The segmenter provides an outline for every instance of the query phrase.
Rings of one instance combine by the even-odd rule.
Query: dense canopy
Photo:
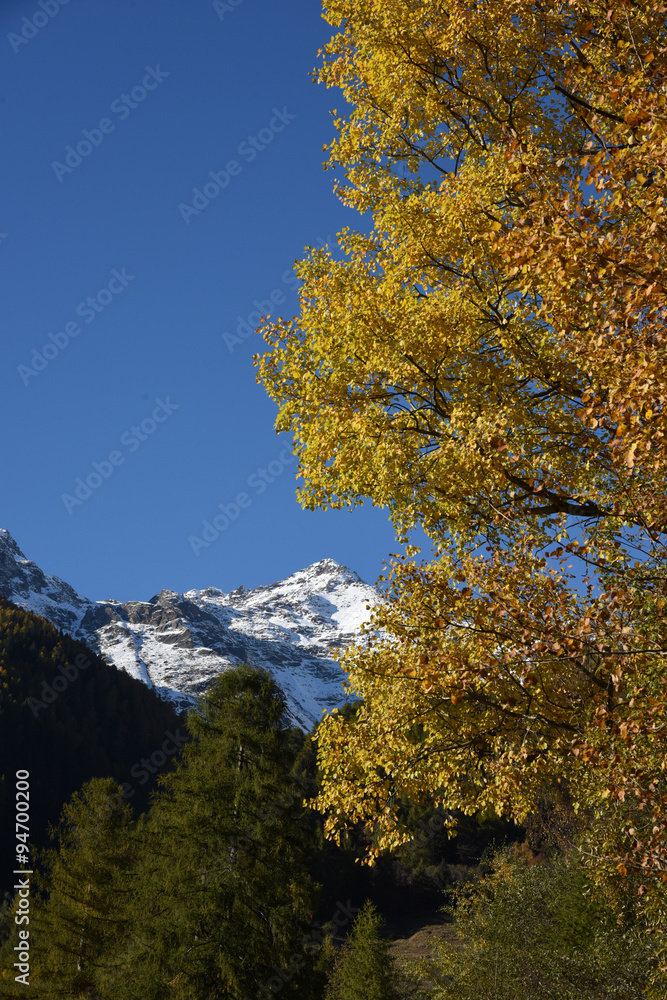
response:
[[[324,51],[319,80],[341,89],[350,106],[336,117],[337,137],[328,151],[340,199],[364,214],[367,232],[347,229],[338,236],[343,255],[315,249],[296,267],[302,283],[300,314],[264,327],[271,350],[257,361],[260,378],[279,406],[277,428],[293,432],[303,483],[298,496],[306,507],[338,507],[370,501],[389,508],[401,538],[412,525],[423,526],[435,546],[430,561],[419,564],[412,548],[392,565],[390,602],[376,612],[366,643],[344,655],[350,688],[364,699],[354,718],[332,713],[319,728],[319,754],[326,778],[317,805],[328,813],[330,833],[361,820],[374,835],[370,855],[401,840],[399,805],[403,797],[436,799],[452,810],[496,810],[523,819],[546,789],[558,787],[590,827],[584,850],[643,882],[667,873],[664,710],[667,703],[665,599],[667,353],[665,347],[666,8],[646,2],[589,2],[336,0],[325,5],[328,21],[341,29]]]

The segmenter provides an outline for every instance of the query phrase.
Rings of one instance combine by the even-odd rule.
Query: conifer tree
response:
[[[380,936],[384,921],[373,905],[368,900],[355,920],[349,939],[339,955],[327,988],[326,1000],[398,1000],[399,994],[393,959],[389,952],[387,941]]]
[[[204,696],[198,712],[190,714],[188,725],[193,736],[174,772],[164,778],[144,832],[144,855],[138,874],[134,969],[147,978],[140,995],[153,1000],[164,995],[175,998],[268,997],[279,989],[284,998],[294,995],[300,982],[299,996],[304,998],[310,959],[305,950],[313,887],[307,871],[307,842],[310,836],[302,805],[303,791],[292,771],[299,745],[286,722],[284,699],[269,674],[243,665],[220,676]],[[128,980],[126,973],[113,986],[113,998],[135,997],[138,983],[134,972]]]
[[[133,860],[132,815],[113,779],[94,779],[82,787],[64,807],[60,824],[56,831],[55,846],[44,855],[45,873],[42,877],[42,887],[48,894],[46,901],[37,905],[32,919],[31,936],[34,943],[34,981],[45,996],[53,989],[53,996],[77,998],[97,994],[99,982],[107,965],[115,961],[119,942],[125,936],[126,904],[132,889],[128,876]]]

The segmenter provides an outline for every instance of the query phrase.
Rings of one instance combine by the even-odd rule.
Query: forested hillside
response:
[[[34,845],[46,846],[48,824],[57,822],[64,803],[83,782],[95,777],[111,776],[126,786],[130,805],[145,809],[157,768],[149,762],[148,770],[140,761],[161,749],[169,733],[178,730],[179,720],[171,707],[139,681],[110,665],[83,644],[62,633],[44,619],[0,598],[0,758],[3,773],[0,785],[0,808],[3,818],[0,840],[1,855],[8,860],[13,856],[15,840],[13,826],[16,770],[30,772],[30,834]],[[10,888],[13,880],[10,865],[4,865],[0,877],[2,892]]]

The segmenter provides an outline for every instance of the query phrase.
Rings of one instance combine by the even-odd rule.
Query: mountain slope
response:
[[[266,667],[284,689],[293,721],[307,730],[328,710],[343,702],[342,671],[332,659],[332,650],[358,640],[359,626],[369,615],[368,607],[379,601],[378,591],[346,568],[327,558],[277,583],[247,591],[243,586],[227,594],[213,587],[180,594],[165,589],[147,602],[89,601],[57,577],[46,575],[24,555],[7,531],[0,529],[0,593],[20,606],[31,609],[106,656],[112,662],[183,708],[190,704],[221,670],[243,661]]]
[[[30,783],[30,841],[40,847],[46,846],[48,824],[57,822],[63,803],[84,782],[93,777],[112,776],[123,785],[128,801],[141,811],[147,807],[149,791],[155,787],[153,777],[174,755],[161,752],[166,740],[174,754],[185,738],[173,707],[137,681],[111,665],[43,618],[0,597],[0,816],[7,819],[0,827],[0,852],[5,859],[18,858],[14,825],[8,821],[16,810],[16,773],[28,772]],[[0,896],[10,885],[12,865],[5,865],[0,873]],[[138,770],[144,756],[161,766]]]

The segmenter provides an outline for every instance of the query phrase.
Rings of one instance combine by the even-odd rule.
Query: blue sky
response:
[[[323,144],[334,138],[330,111],[344,104],[341,94],[316,85],[308,75],[331,32],[314,0],[234,0],[234,4],[199,0],[84,0],[7,0],[0,15],[0,110],[4,139],[0,244],[4,336],[0,396],[4,428],[0,520],[31,558],[90,598],[147,599],[162,588],[258,586],[328,556],[374,581],[395,544],[386,512],[366,507],[350,512],[307,512],[298,507],[290,439],[274,434],[275,406],[255,380],[251,355],[265,346],[255,335],[245,336],[259,307],[273,300],[272,314],[292,315],[298,305],[290,267],[306,245],[318,245],[357,220],[332,194],[333,175],[322,170]]]

